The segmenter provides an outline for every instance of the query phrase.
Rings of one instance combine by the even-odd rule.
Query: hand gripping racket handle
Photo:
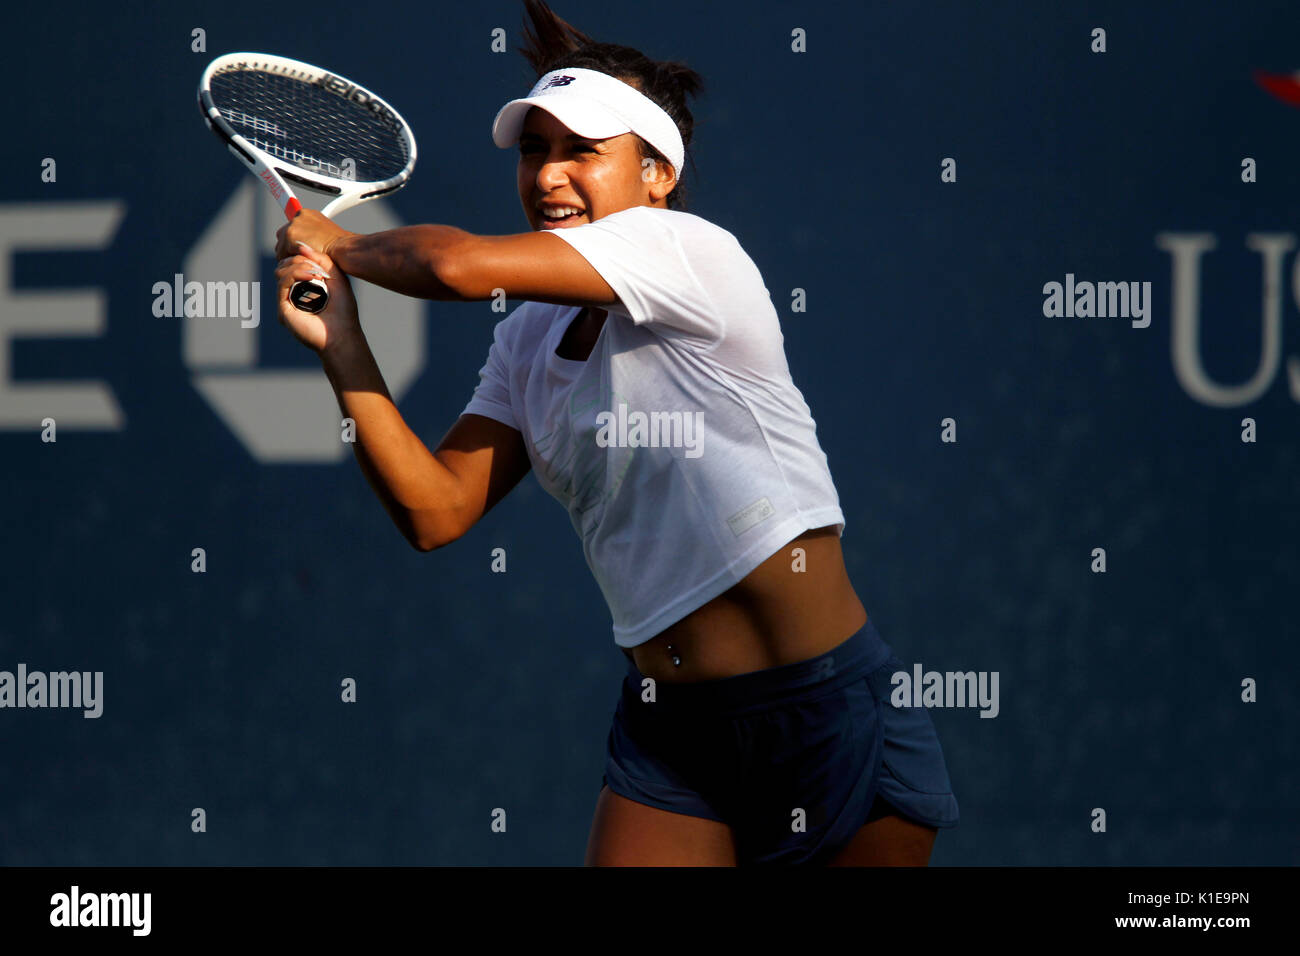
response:
[[[322,280],[298,280],[291,288],[289,295],[290,302],[299,310],[316,315],[327,307],[329,300],[328,288]],[[285,183],[283,188],[287,194],[283,209],[288,220],[292,221],[301,209],[301,205]],[[336,211],[347,207],[340,200],[346,197],[340,197],[324,207],[321,211],[323,215],[329,216]]]

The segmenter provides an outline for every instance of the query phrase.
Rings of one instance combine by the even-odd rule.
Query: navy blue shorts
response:
[[[890,701],[892,673],[907,670],[869,621],[856,634],[827,653],[805,661],[717,680],[674,684],[656,681],[654,702],[643,701],[643,677],[630,660],[607,742],[608,757],[602,783],[625,798],[672,812],[721,821],[732,828],[740,864],[824,864],[834,857],[868,820],[893,812],[939,829],[957,825],[959,813],[934,725],[926,708],[895,708]]]

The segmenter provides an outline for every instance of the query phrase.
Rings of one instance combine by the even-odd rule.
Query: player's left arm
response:
[[[568,243],[543,231],[501,236],[481,236],[447,225],[415,225],[369,234],[353,233],[342,229],[315,211],[306,209],[278,232],[277,257],[296,254],[298,241],[325,253],[349,275],[409,296],[448,301],[490,300],[501,289],[506,298],[603,308],[618,301],[616,293],[588,261]]]

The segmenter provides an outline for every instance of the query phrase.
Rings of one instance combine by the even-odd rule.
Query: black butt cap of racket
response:
[[[329,298],[328,293],[320,283],[300,281],[294,284],[290,291],[289,299],[298,310],[312,314],[316,314],[322,311],[328,303]]]

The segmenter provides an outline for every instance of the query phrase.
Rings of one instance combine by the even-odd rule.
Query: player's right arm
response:
[[[336,396],[342,416],[355,421],[354,454],[366,478],[402,534],[415,549],[429,552],[461,537],[524,477],[531,465],[519,430],[482,415],[462,414],[432,453],[410,429],[394,404],[358,320],[346,276],[324,255],[314,253],[283,260],[278,270],[281,320],[305,343],[316,350]],[[287,300],[292,282],[310,277],[314,268],[329,271],[330,303],[320,315],[301,314]]]
[[[524,477],[531,465],[521,435],[516,429],[484,416],[462,413],[433,452],[409,428],[389,396],[368,344],[361,338],[322,354],[322,364],[338,398],[341,413],[357,422],[353,452],[365,476],[399,530],[413,547],[425,553],[459,539]]]
[[[430,546],[415,545],[421,550],[439,547],[463,535],[530,471],[530,462],[520,431],[486,416],[463,413],[443,438],[433,455],[452,477],[455,482],[457,509],[436,526],[438,533],[423,540],[435,542]]]
[[[409,296],[445,301],[482,301],[499,297],[568,305],[603,308],[620,301],[610,285],[582,254],[562,239],[551,237],[546,230],[500,236],[475,235],[454,226],[433,224],[405,226],[369,234],[351,233],[314,210],[305,209],[277,232],[277,257],[286,258],[298,252],[297,242],[324,252],[351,276]]]

